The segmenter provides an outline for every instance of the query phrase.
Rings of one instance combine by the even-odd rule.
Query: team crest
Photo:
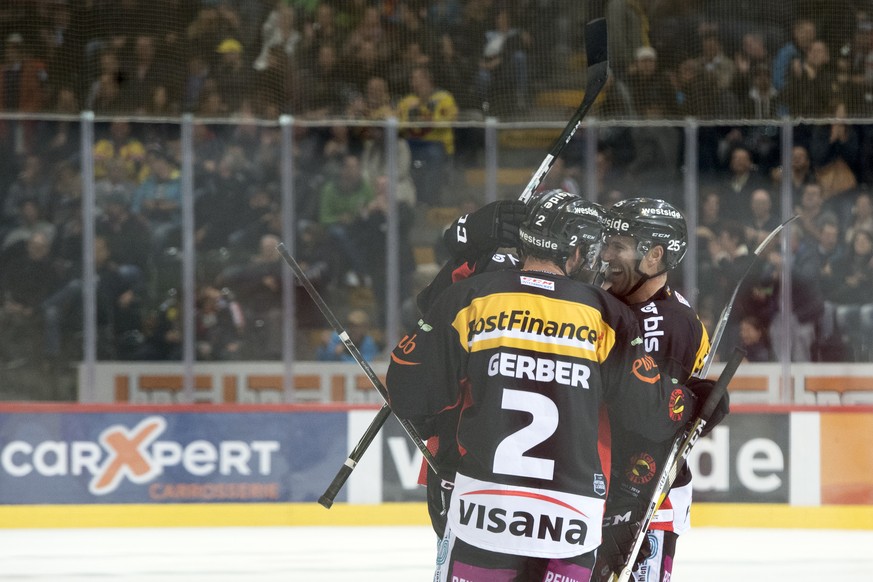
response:
[[[682,390],[677,388],[671,394],[669,404],[669,414],[672,421],[677,422],[682,420],[685,407],[685,399]]]
[[[644,452],[641,452],[631,458],[631,463],[629,468],[625,474],[628,480],[638,485],[644,485],[650,481],[654,477],[656,469],[656,464],[652,456]]]

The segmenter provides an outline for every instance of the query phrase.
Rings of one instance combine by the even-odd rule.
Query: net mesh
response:
[[[36,0],[4,3],[0,11],[0,30],[4,44],[3,110],[50,111],[94,110],[99,113],[168,115],[186,111],[209,117],[246,113],[271,120],[283,112],[312,118],[381,115],[412,92],[424,90],[411,79],[414,68],[426,66],[434,84],[452,95],[460,115],[566,119],[567,109],[576,107],[584,82],[584,24],[589,17],[585,2],[566,0],[531,0],[506,3],[491,0],[259,1],[92,0],[87,2]],[[595,111],[601,118],[685,116],[726,119],[829,116],[842,104],[847,115],[866,116],[873,105],[873,22],[866,2],[700,2],[648,2],[641,0],[607,0],[602,3],[609,25],[613,79]]]

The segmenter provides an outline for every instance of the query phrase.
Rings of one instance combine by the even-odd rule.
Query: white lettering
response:
[[[738,477],[741,483],[752,491],[759,492],[768,492],[776,490],[781,486],[783,480],[775,473],[784,471],[784,463],[783,452],[776,443],[769,439],[763,438],[757,438],[749,441],[742,446],[738,452],[736,464]],[[766,471],[770,473],[765,475],[759,474]]]
[[[585,365],[573,362],[540,358],[534,358],[530,356],[499,352],[490,357],[488,367],[488,376],[494,376],[499,375],[512,378],[520,378],[542,382],[555,382],[561,385],[589,389],[590,369]]]

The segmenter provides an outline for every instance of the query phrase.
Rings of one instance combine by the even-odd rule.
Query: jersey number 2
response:
[[[492,472],[502,474],[550,480],[554,477],[554,460],[529,456],[523,454],[547,439],[556,431],[558,424],[558,408],[552,400],[541,394],[504,388],[502,402],[502,409],[529,412],[532,416],[532,423],[509,435],[499,443],[495,451]]]

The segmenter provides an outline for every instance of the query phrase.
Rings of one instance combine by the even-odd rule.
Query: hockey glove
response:
[[[458,219],[444,232],[443,239],[445,246],[454,259],[467,260],[475,260],[483,255],[493,253],[498,247],[515,247],[518,243],[518,227],[527,215],[526,204],[513,200],[503,200],[490,203],[477,210]]]
[[[596,572],[600,580],[608,580],[611,573],[619,573],[624,568],[635,541],[638,530],[641,526],[641,521],[631,523],[623,523],[602,527],[602,542],[598,552],[598,556]],[[634,564],[633,570],[636,571],[642,563],[652,555],[653,551],[649,538],[646,536],[641,546]],[[609,566],[608,571],[603,565],[604,561]]]
[[[730,410],[729,405],[729,392],[725,391],[721,399],[708,419],[701,434],[706,435],[728,415]],[[714,388],[715,382],[711,380],[692,378],[688,383],[686,387],[694,394],[698,401],[698,406],[701,408],[708,398]]]

